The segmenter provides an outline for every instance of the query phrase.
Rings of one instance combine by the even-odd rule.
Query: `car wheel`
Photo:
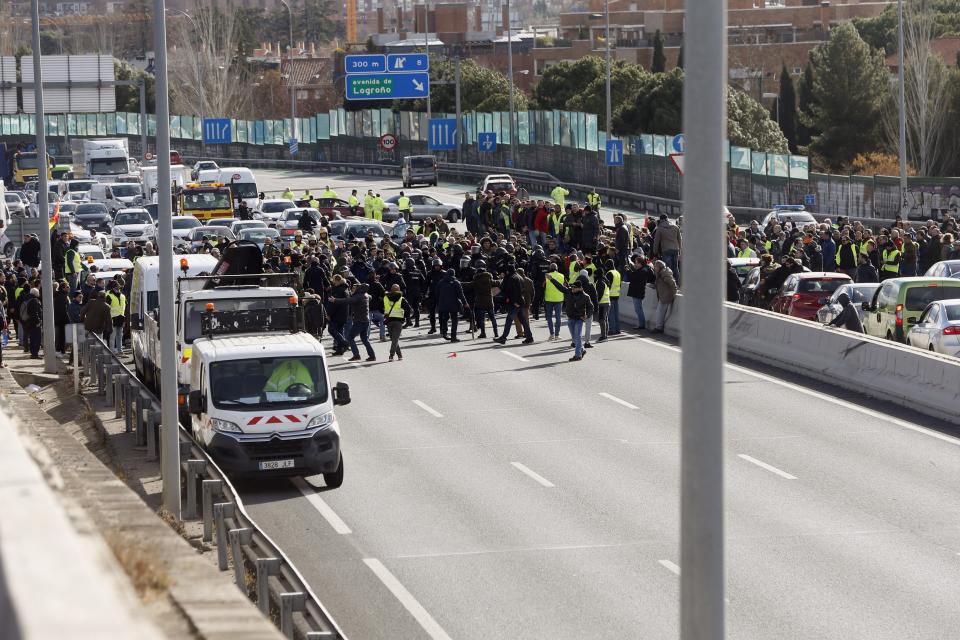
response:
[[[326,485],[329,488],[339,488],[342,484],[344,476],[344,466],[342,454],[341,454],[337,468],[334,472],[322,474]]]
[[[455,210],[451,210],[447,216],[449,222],[454,223],[458,222],[459,218],[459,211]]]

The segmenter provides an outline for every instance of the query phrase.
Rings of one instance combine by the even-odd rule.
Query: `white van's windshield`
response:
[[[212,362],[210,366],[210,382],[211,396],[214,406],[221,409],[264,410],[299,407],[321,404],[327,401],[327,381],[322,360],[319,356],[291,356],[287,357],[270,357]]]

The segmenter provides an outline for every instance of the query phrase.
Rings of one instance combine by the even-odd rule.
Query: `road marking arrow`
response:
[[[418,91],[423,91],[424,89],[424,85],[416,80],[417,79],[412,79],[412,81],[414,88]]]

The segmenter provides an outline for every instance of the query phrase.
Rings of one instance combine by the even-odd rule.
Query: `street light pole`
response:
[[[604,0],[605,28],[605,51],[606,73],[605,99],[606,101],[606,133],[608,141],[612,136],[612,132],[611,113],[612,109],[611,88],[611,59],[610,36],[609,5],[609,0]],[[612,180],[612,167],[607,167],[607,186],[610,187]]]
[[[510,0],[506,0],[506,8],[508,59],[509,99],[509,142],[510,164],[511,168],[516,168],[516,157],[514,139],[514,126],[515,114],[514,91],[512,41],[512,30],[510,8]]]
[[[424,22],[423,26],[424,30],[424,36],[425,52],[429,61],[429,3],[425,1],[424,4]],[[429,92],[427,98],[427,113],[428,127],[432,112],[432,98]]]
[[[289,39],[288,56],[288,74],[291,87],[291,137],[297,139],[296,124],[296,89],[294,85],[293,54],[294,45],[293,36],[293,22],[291,6],[287,0],[281,0],[281,2],[288,12],[288,35]]]
[[[32,36],[34,76],[36,147],[38,174],[38,217],[42,220],[49,220],[49,212],[47,172],[49,168],[47,157],[45,135],[45,121],[41,64],[39,0],[31,0],[32,22]],[[45,373],[59,373],[55,350],[55,336],[53,296],[54,276],[52,264],[51,232],[47,225],[41,225],[39,236],[41,248],[41,263],[42,327],[42,333]]]
[[[156,138],[158,198],[158,239],[160,263],[159,282],[159,299],[166,302],[159,307],[161,361],[169,363],[176,362],[175,331],[175,316],[172,304],[166,303],[174,299],[174,279],[170,181],[170,157],[168,71],[166,47],[165,0],[154,0],[156,116],[157,124]],[[166,366],[160,372],[161,410],[161,472],[163,480],[162,492],[164,508],[177,520],[181,519],[180,469],[177,381],[176,367]]]
[[[907,177],[905,103],[905,66],[903,0],[898,0],[898,92],[899,112],[898,116],[899,136],[899,172],[900,194],[900,214],[906,218],[907,210],[907,192],[908,188]]]

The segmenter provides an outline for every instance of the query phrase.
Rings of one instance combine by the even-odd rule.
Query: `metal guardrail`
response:
[[[227,571],[232,561],[235,582],[239,589],[258,606],[261,612],[278,626],[285,637],[296,640],[347,640],[343,633],[294,565],[246,511],[238,494],[225,474],[182,426],[178,424],[180,443],[180,465],[187,498],[183,518],[203,521],[203,542],[215,542],[219,570]],[[147,460],[159,461],[160,403],[154,394],[117,356],[100,337],[93,334],[77,336],[83,330],[74,325],[73,344],[79,344],[74,361],[74,385],[79,390],[79,373],[84,369],[89,381],[96,383],[97,392],[113,405],[116,418],[125,417],[125,433],[133,433],[138,446],[146,447]]]

